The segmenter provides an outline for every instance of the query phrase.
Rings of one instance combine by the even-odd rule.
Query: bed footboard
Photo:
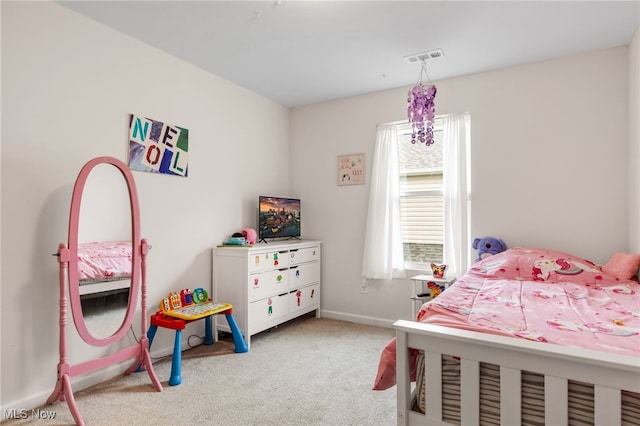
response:
[[[568,420],[568,380],[592,384],[594,388],[594,424],[621,425],[621,391],[640,393],[640,357],[625,356],[495,335],[462,330],[404,320],[394,322],[397,340],[396,368],[397,374],[397,420],[399,425],[418,424],[448,424],[443,421],[441,355],[452,355],[460,358],[460,413],[461,425],[480,424],[480,362],[500,365],[500,423],[504,425],[522,424],[521,371],[544,374],[544,410],[545,424],[564,425]],[[413,401],[411,389],[409,348],[425,351],[425,396],[427,408],[425,415],[412,410]]]

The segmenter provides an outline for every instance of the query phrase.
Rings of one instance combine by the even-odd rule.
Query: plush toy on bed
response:
[[[473,242],[473,248],[478,250],[478,256],[476,260],[479,261],[484,259],[489,256],[494,255],[507,250],[506,244],[500,239],[495,238],[491,237],[485,237],[481,238],[475,238]]]

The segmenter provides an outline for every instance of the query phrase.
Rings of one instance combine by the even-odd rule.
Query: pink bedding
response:
[[[640,284],[633,280],[620,280],[604,272],[592,262],[561,252],[541,249],[515,248],[485,259],[475,264],[467,274],[455,282],[450,288],[422,307],[416,318],[422,322],[564,345],[634,356],[640,355]],[[387,389],[395,384],[395,338],[383,350],[374,389]]]
[[[109,279],[126,278],[131,276],[132,246],[130,241],[109,241],[107,242],[96,242],[80,244],[78,248],[78,257],[79,279],[82,281],[92,281]]]

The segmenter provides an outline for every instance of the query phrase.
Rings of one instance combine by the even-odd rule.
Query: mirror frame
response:
[[[98,157],[91,160],[83,166],[75,182],[71,203],[69,221],[68,240],[69,258],[68,277],[69,293],[73,318],[77,330],[82,339],[87,343],[94,346],[107,346],[123,338],[127,333],[133,322],[140,287],[142,246],[140,236],[140,216],[137,192],[132,173],[125,163],[113,157]],[[93,168],[102,164],[109,164],[117,168],[122,173],[128,188],[130,205],[131,223],[132,263],[130,282],[130,292],[126,311],[123,321],[114,334],[105,338],[98,338],[92,335],[88,329],[85,321],[81,304],[79,286],[78,253],[78,239],[80,212],[83,191],[88,177]]]

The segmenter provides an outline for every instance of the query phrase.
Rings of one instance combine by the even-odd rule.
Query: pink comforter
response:
[[[79,278],[81,281],[86,280],[100,280],[107,279],[126,278],[131,276],[132,246],[130,241],[109,241],[105,242],[96,242],[81,244],[78,247],[78,260]]]
[[[562,252],[540,249],[517,248],[495,255],[475,264],[470,271],[447,290],[421,308],[416,319],[422,322],[564,345],[634,356],[640,356],[640,284],[636,281],[622,281],[603,272],[593,263]],[[374,389],[385,389],[395,384],[395,338],[383,351]]]

